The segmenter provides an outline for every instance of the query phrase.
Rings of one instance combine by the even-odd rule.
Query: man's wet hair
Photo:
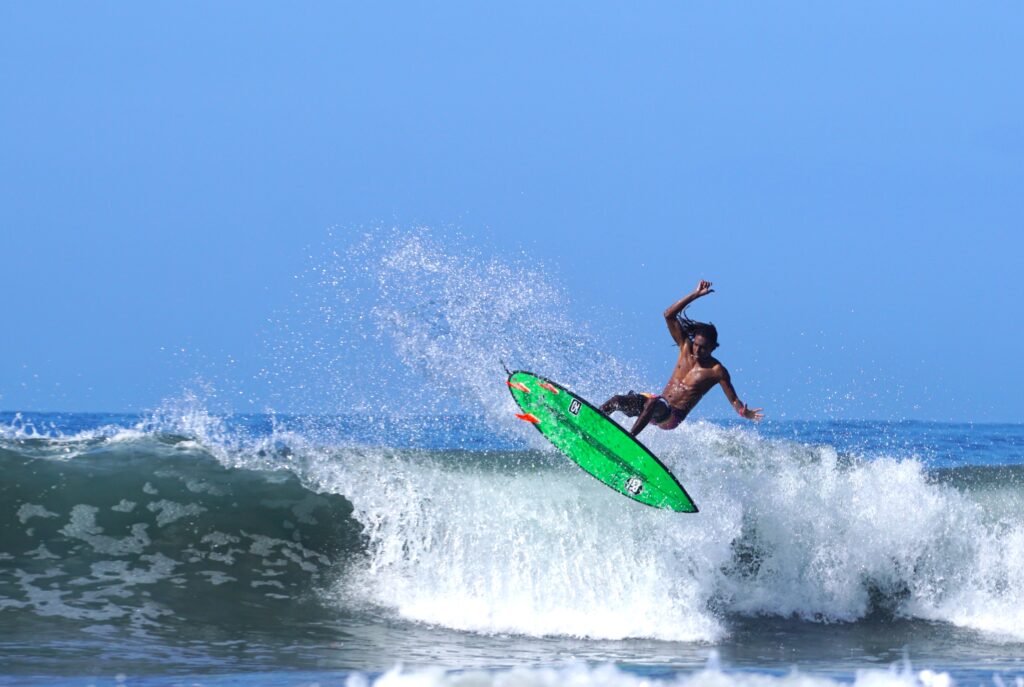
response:
[[[686,317],[685,310],[676,315],[684,335],[691,340],[697,335],[703,335],[711,344],[713,350],[718,347],[718,336],[716,327],[711,323],[706,323],[693,320]]]

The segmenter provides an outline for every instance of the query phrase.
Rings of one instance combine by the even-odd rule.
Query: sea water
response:
[[[1024,425],[824,421],[713,422],[692,418],[672,432],[647,430],[641,438],[678,477],[701,509],[696,515],[656,510],[622,497],[579,470],[515,417],[499,360],[547,375],[594,399],[651,381],[599,344],[532,258],[523,264],[452,249],[422,232],[406,232],[319,254],[301,282],[294,311],[277,315],[261,380],[269,412],[240,415],[191,390],[144,414],[0,412],[0,682],[10,684],[177,684],[514,685],[772,687],[779,685],[1024,685]],[[227,396],[241,398],[227,373],[215,379]],[[299,414],[276,412],[312,400],[315,409]]]
[[[702,512],[687,516],[642,506],[609,490],[557,454],[488,433],[478,418],[431,417],[435,431],[404,436],[398,420],[388,433],[394,445],[371,445],[359,417],[330,418],[346,441],[319,444],[303,435],[305,420],[261,415],[195,418],[164,428],[144,417],[74,414],[7,414],[0,419],[0,652],[6,681],[189,683],[640,684],[891,682],[910,683],[951,679],[960,684],[1016,683],[1024,673],[1024,426],[915,423],[779,422],[752,428],[702,422],[650,437],[650,445],[693,493]]]

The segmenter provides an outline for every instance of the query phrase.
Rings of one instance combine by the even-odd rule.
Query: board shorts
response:
[[[669,430],[677,428],[686,417],[686,411],[672,406],[663,396],[647,393],[630,391],[620,403],[620,409],[631,417],[639,416],[650,399],[654,399],[656,404],[650,422],[661,429]]]

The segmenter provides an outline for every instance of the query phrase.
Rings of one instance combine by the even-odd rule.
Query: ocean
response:
[[[279,685],[514,685],[771,687],[775,685],[981,685],[1024,686],[1024,425],[833,421],[689,422],[674,432],[647,430],[641,437],[686,486],[701,510],[692,516],[648,508],[609,490],[550,448],[526,425],[461,414],[427,417],[225,415],[180,407],[147,415],[2,413],[0,421],[0,684]]]
[[[748,401],[770,406],[764,423],[702,420],[703,406],[676,431],[645,430],[641,440],[674,472],[701,510],[695,515],[651,509],[607,488],[556,451],[516,413],[500,361],[552,378],[592,400],[661,381],[636,358],[616,356],[638,343],[668,368],[676,354],[670,339],[633,341],[607,316],[585,315],[538,259],[490,256],[424,230],[397,230],[311,251],[312,265],[296,279],[294,306],[269,318],[261,366],[251,379],[230,360],[221,371],[176,352],[174,367],[183,374],[198,366],[201,377],[144,414],[0,412],[0,684],[459,686],[687,687],[1024,686],[1024,425],[788,419],[784,393],[735,365]],[[809,381],[820,413],[843,418],[845,395],[824,373]],[[730,365],[755,352],[740,340],[722,354]],[[274,408],[305,408],[302,414],[273,413]]]

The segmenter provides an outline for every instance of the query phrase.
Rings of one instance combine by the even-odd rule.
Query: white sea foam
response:
[[[147,509],[157,514],[157,525],[162,527],[185,517],[194,517],[206,511],[207,509],[194,503],[184,504],[164,499],[157,501],[151,502],[147,505]]]
[[[22,413],[16,413],[9,423],[0,423],[0,439],[24,443],[41,442],[35,448],[40,455],[50,459],[71,460],[101,444],[134,441],[145,437],[147,433],[138,428],[128,428],[114,423],[67,434],[53,421],[44,421],[35,419]],[[27,453],[34,453],[29,447]]]
[[[582,664],[555,668],[518,668],[502,671],[464,671],[454,672],[437,669],[407,670],[396,668],[374,679],[359,674],[350,676],[346,683],[348,687],[559,687],[566,685],[577,687],[837,687],[851,684],[796,671],[781,676],[752,673],[729,673],[714,667],[669,678],[654,678],[622,670],[610,665],[591,667]],[[927,670],[915,671],[907,664],[886,670],[865,670],[857,672],[853,682],[853,687],[953,687],[955,683],[948,673]],[[1024,687],[1024,681],[1017,677],[1016,687]]]
[[[1020,574],[1024,526],[989,522],[982,506],[957,490],[931,482],[919,462],[911,460],[842,461],[830,447],[811,447],[761,438],[751,431],[695,424],[650,442],[696,496],[702,512],[689,516],[651,509],[619,497],[566,462],[499,470],[485,465],[461,467],[413,453],[388,450],[345,451],[342,455],[306,453],[299,470],[307,484],[317,490],[343,493],[351,500],[369,542],[367,561],[340,584],[352,595],[417,621],[474,631],[609,638],[636,637],[714,641],[728,630],[728,614],[798,617],[821,621],[857,621],[880,606],[897,615],[939,620],[1020,638],[1024,582]]]
[[[374,488],[342,488],[355,506],[355,516],[365,524],[371,552],[365,566],[343,582],[348,591],[410,619],[467,630],[545,635],[555,634],[615,638],[644,636],[686,640],[713,638],[721,633],[720,623],[705,609],[702,589],[712,586],[714,564],[729,557],[727,540],[695,520],[667,518],[652,509],[634,510],[625,499],[608,499],[605,488],[589,478],[577,481],[575,473],[549,469],[500,477],[489,470],[448,470],[408,455],[373,451],[324,465],[315,471],[317,489],[336,490],[343,484],[367,484]]]
[[[973,546],[964,547],[964,554],[968,556],[968,564],[956,571],[959,575],[955,586],[931,594],[910,604],[908,612],[922,617],[951,622],[957,625],[983,630],[1009,642],[1020,642],[1024,637],[1024,525],[1003,523],[985,528],[978,528]],[[953,556],[960,552],[952,551]]]
[[[229,437],[216,418],[187,404],[177,425],[209,446],[226,465],[289,468],[312,490],[344,494],[352,503],[369,545],[365,559],[350,563],[337,593],[417,621],[482,632],[714,641],[728,631],[729,614],[799,617],[819,621],[855,621],[876,610],[958,624],[1020,640],[1024,629],[1024,515],[1007,508],[996,515],[968,494],[930,480],[919,460],[881,458],[865,461],[839,456],[833,448],[766,439],[750,428],[724,429],[703,422],[687,423],[672,433],[649,429],[642,437],[684,483],[702,510],[693,516],[649,509],[616,495],[562,460],[502,467],[435,459],[421,453],[383,449],[328,448],[322,438],[279,429],[264,444],[283,443],[291,452],[273,460]],[[347,337],[387,341],[408,369],[463,405],[484,412],[491,428],[526,438],[546,450],[543,440],[513,419],[514,405],[494,364],[500,357],[555,377],[585,393],[636,388],[636,374],[599,351],[584,327],[565,316],[565,297],[537,271],[441,250],[422,232],[375,244],[396,247],[372,256],[367,249],[319,282],[345,293],[344,272],[360,269],[376,281],[373,331],[348,331]]]
[[[659,441],[672,467],[689,478],[712,516],[738,503],[743,503],[745,561],[738,557],[736,567],[725,574],[718,593],[735,612],[832,620],[857,620],[870,612],[873,594],[898,614],[939,620],[999,634],[1019,641],[1024,635],[1024,523],[1020,518],[995,517],[967,493],[930,481],[919,461],[883,459],[842,463],[830,447],[810,447],[760,438],[753,433],[696,425]],[[689,463],[684,457],[701,451],[702,446],[714,449],[708,459]]]
[[[36,504],[25,503],[20,506],[17,512],[17,517],[22,524],[27,523],[32,517],[47,518],[58,517],[59,514],[51,511],[40,505]]]
[[[97,524],[96,519],[99,508],[85,504],[78,504],[73,507],[71,513],[69,521],[59,532],[70,538],[82,540],[90,544],[96,552],[113,555],[141,554],[151,542],[147,532],[148,525],[144,523],[137,523],[131,526],[131,535],[120,538],[110,536],[103,534],[103,529]]]

